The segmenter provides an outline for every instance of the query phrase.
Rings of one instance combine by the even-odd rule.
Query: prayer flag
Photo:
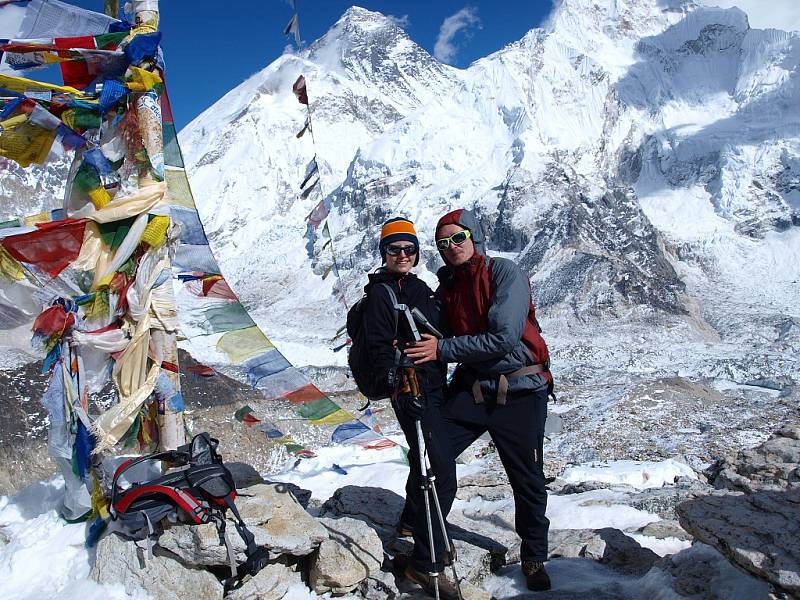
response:
[[[9,254],[18,261],[33,264],[54,278],[73,261],[78,257],[83,241],[85,225],[85,220],[79,219],[52,223],[35,231],[5,238],[0,242]]]
[[[290,21],[284,29],[284,35],[289,35],[291,32],[294,36],[296,44],[299,48],[301,44],[299,29],[299,19],[297,13],[295,13]]]
[[[300,188],[303,189],[312,177],[314,174],[318,172],[318,167],[315,156],[308,164],[306,167],[305,177],[301,184],[300,183]]]
[[[300,103],[308,106],[309,102],[307,93],[306,82],[304,76],[300,75],[293,85],[293,93],[297,98]]]

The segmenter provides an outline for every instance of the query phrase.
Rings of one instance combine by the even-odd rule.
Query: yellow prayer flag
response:
[[[158,84],[162,83],[162,80],[158,74],[136,67],[131,66],[129,70],[130,75],[126,83],[126,86],[133,91],[140,92],[147,92]]]
[[[85,93],[75,88],[68,86],[62,86],[36,81],[31,79],[0,74],[0,87],[24,94],[30,91],[48,91],[61,92],[74,95],[78,98],[83,99],[90,99]]]
[[[38,223],[46,223],[51,221],[51,215],[49,211],[44,211],[31,215],[25,216],[23,220],[25,226],[29,227],[33,226]]]
[[[56,130],[50,130],[31,124],[26,115],[19,115],[0,122],[0,155],[13,160],[23,167],[27,167],[33,163],[42,164],[46,159],[56,135]]]
[[[227,332],[223,334],[217,342],[216,346],[218,350],[225,353],[232,364],[240,364],[253,357],[260,355],[274,347],[270,341],[257,326],[254,326],[246,328]]]
[[[354,419],[353,415],[340,408],[329,415],[319,419],[310,419],[309,422],[315,425],[338,425],[353,421]]]
[[[164,242],[166,234],[170,224],[170,217],[162,215],[157,215],[148,223],[141,237],[141,241],[146,243],[152,247],[158,247]]]
[[[7,253],[7,251],[0,245],[0,276],[13,280],[21,280],[24,275],[24,271],[22,265]]]
[[[106,206],[112,199],[111,195],[108,192],[104,187],[100,187],[95,189],[88,192],[88,196],[94,205],[98,210]]]

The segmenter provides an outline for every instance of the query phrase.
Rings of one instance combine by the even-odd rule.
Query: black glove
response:
[[[409,395],[399,395],[396,401],[398,411],[415,421],[421,419],[425,413],[427,405],[427,401],[424,395],[422,396],[416,397]]]

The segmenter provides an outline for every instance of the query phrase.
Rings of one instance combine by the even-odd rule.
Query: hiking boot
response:
[[[431,597],[435,597],[435,586],[434,577],[416,568],[413,564],[409,564],[404,571],[404,575],[406,579],[420,586],[425,593]],[[459,600],[458,591],[454,584],[441,572],[438,576],[438,587],[441,600]]]
[[[412,525],[405,523],[399,522],[395,529],[397,537],[403,538],[412,537],[414,533]]]
[[[406,554],[402,553],[395,555],[391,562],[393,571],[400,576],[404,576],[404,572],[406,567],[411,563],[411,555],[406,553]]]
[[[534,591],[546,591],[551,589],[551,583],[548,575],[542,562],[524,561],[522,564],[522,571],[525,576],[528,589]]]

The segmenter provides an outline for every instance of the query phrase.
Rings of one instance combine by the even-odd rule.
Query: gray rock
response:
[[[393,575],[384,571],[379,571],[372,574],[360,583],[357,591],[365,598],[372,600],[395,600],[400,594]]]
[[[311,558],[309,574],[309,586],[319,594],[330,592],[337,594],[344,594],[354,590],[371,575],[378,573],[383,562],[383,550],[381,541],[376,532],[364,522],[351,518],[344,517],[336,519],[324,518],[319,520],[328,531],[330,538],[323,541]]]
[[[229,600],[280,600],[285,596],[290,586],[302,582],[301,574],[293,571],[285,565],[274,563],[266,566],[253,577],[246,581],[241,588],[233,591],[225,597]]]
[[[587,481],[576,483],[569,483],[557,478],[547,486],[551,492],[561,495],[575,494],[602,489],[613,489],[621,491],[635,491],[635,488],[626,484],[613,483],[598,481]]]
[[[519,560],[519,539],[513,529],[513,513],[498,518],[494,512],[491,519],[484,520],[484,515],[473,515],[476,520],[453,511],[448,519],[450,526],[449,530],[455,544],[459,558],[457,564],[458,575],[468,581],[479,583],[507,562],[508,547],[502,541],[507,540],[516,550],[516,560]],[[384,552],[392,556],[411,552],[413,545],[411,539],[398,539],[395,533],[395,526],[399,519],[404,503],[403,498],[387,489],[347,486],[338,490],[321,508],[321,516],[347,516],[364,521],[374,528],[383,543]],[[511,519],[511,526],[501,519]],[[490,523],[502,522],[498,528]]]
[[[272,516],[267,522],[254,525],[252,529],[257,544],[268,547],[274,553],[300,556],[310,554],[323,540],[328,539],[328,532],[321,524],[304,510],[289,491],[283,484],[261,484],[248,488],[249,497],[239,496],[236,503],[246,511],[251,511],[248,507],[251,503],[260,508],[254,508],[253,513],[265,514],[264,501],[272,505]]]
[[[758,490],[780,490],[791,486],[800,485],[800,426],[785,425],[762,444],[755,448],[740,451],[733,457],[724,458],[712,467],[710,474],[715,488],[751,492]]]
[[[278,484],[258,484],[247,488],[248,495],[241,494],[237,497],[236,505],[249,529],[253,532],[257,544],[269,548],[272,556],[287,553],[300,556],[310,554],[327,535],[326,530],[295,501],[294,497]],[[219,536],[215,525],[210,523],[197,526],[178,526],[167,529],[159,538],[158,545],[173,554],[185,564],[191,566],[227,565],[229,561],[225,545],[219,543]],[[245,545],[229,517],[226,534],[240,562],[245,559]]]
[[[791,487],[784,491],[762,491],[747,495],[741,493],[718,491],[682,503],[676,509],[682,527],[697,539],[716,548],[733,563],[758,578],[767,581],[780,592],[800,595],[800,520],[800,487]]]
[[[492,572],[504,564],[519,562],[520,558],[519,550],[520,542],[515,530],[514,508],[503,510],[480,504],[474,507],[468,504],[461,512],[452,511],[448,518],[451,528],[453,540],[462,540],[474,546],[484,549],[490,553]]]
[[[707,545],[697,542],[693,546],[673,555],[661,559],[657,564],[642,580],[642,589],[655,597],[661,597],[669,587],[680,597],[703,598],[720,598],[719,590],[713,589],[722,582],[728,593],[721,597],[748,599],[762,599],[767,597],[769,585],[756,579],[730,564],[728,560],[715,549]]]
[[[505,472],[502,468],[497,470],[483,471],[476,474],[464,477],[459,480],[456,498],[463,500],[468,500],[474,497],[480,497],[485,500],[492,501],[508,498],[512,494],[512,490]]]
[[[132,594],[138,590],[144,590],[155,600],[173,600],[177,598],[191,598],[199,600],[222,600],[223,589],[216,577],[209,572],[201,569],[190,569],[170,557],[158,555],[145,559],[146,551],[131,541],[127,541],[112,533],[98,542],[95,562],[90,573],[90,578],[100,583],[123,585],[127,594]]]
[[[640,510],[656,514],[663,519],[670,520],[675,519],[675,506],[687,499],[697,494],[712,490],[711,486],[699,480],[686,477],[678,477],[675,483],[658,488],[642,490],[630,496],[626,504]]]
[[[643,535],[657,539],[676,538],[682,540],[691,540],[692,538],[680,525],[678,521],[672,520],[663,520],[648,524],[638,531]]]
[[[465,581],[480,587],[484,581],[504,563],[496,558],[492,552],[459,539],[454,539],[453,542],[455,546],[457,559],[455,563],[457,573],[460,581]],[[451,567],[446,567],[447,575],[452,575]]]
[[[184,565],[193,566],[200,566],[227,565],[229,561],[226,546],[220,543],[219,536],[215,525],[211,523],[194,526],[175,526],[164,531],[158,539],[158,546],[174,554]],[[231,523],[228,535],[233,547],[239,552],[243,552],[245,547]],[[245,556],[240,556],[242,561]]]
[[[550,530],[548,538],[549,546],[549,558],[563,557],[568,558],[575,558],[580,557],[589,558],[608,565],[624,573],[640,575],[644,574],[659,560],[659,556],[649,549],[643,547],[635,540],[618,530],[611,528],[595,529]]]

